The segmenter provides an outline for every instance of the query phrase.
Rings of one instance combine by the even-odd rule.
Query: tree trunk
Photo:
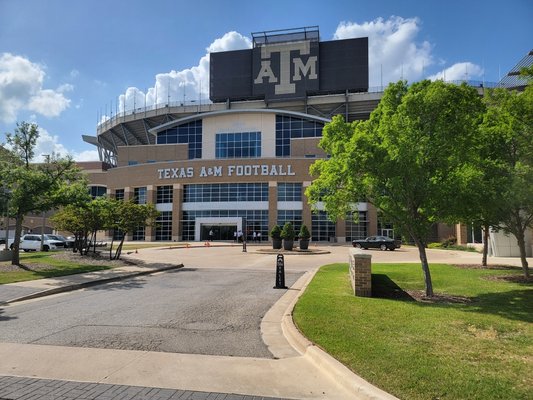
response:
[[[483,235],[483,242],[484,246],[483,247],[482,266],[486,267],[487,265],[488,248],[489,240],[489,231],[490,227],[488,224],[484,224],[483,228],[484,230]]]
[[[23,215],[19,214],[17,214],[15,220],[15,233],[13,245],[12,261],[12,265],[20,265],[20,241],[22,230]]]
[[[427,259],[425,245],[422,240],[418,239],[419,238],[414,238],[416,246],[417,245],[424,275],[425,285],[425,293],[427,297],[433,297],[433,290],[431,276]]]
[[[525,243],[524,232],[520,230],[519,230],[515,236],[516,236],[520,252],[521,263],[525,278],[529,278],[530,277],[528,265],[528,262],[526,258],[526,252]]]

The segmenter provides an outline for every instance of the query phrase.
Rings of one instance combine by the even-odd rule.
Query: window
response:
[[[345,234],[347,243],[353,240],[361,239],[365,239],[368,235],[368,228],[367,213],[362,211],[358,212],[358,222],[354,222],[353,217],[354,212],[347,213],[346,218],[346,232]]]
[[[156,221],[157,225],[156,224],[155,241],[168,241],[172,240],[172,212],[166,211],[165,212],[161,212],[159,216]]]
[[[278,210],[278,218],[277,223],[282,229],[286,222],[290,222],[292,224],[295,231],[298,235],[302,224],[302,210]]]
[[[276,157],[289,157],[291,154],[290,144],[292,138],[304,138],[321,137],[324,124],[316,121],[310,121],[290,116],[276,115]]]
[[[143,225],[142,227],[138,227],[133,233],[132,238],[133,241],[144,241],[145,239],[145,228]]]
[[[202,120],[197,120],[162,131],[157,134],[157,144],[188,144],[188,148],[189,152],[188,157],[190,159],[198,159],[202,157]]]
[[[261,132],[243,132],[241,133],[216,133],[216,144],[215,155],[217,159],[248,158],[255,158],[261,156]]]
[[[317,213],[312,215],[312,241],[329,241],[330,238],[336,236],[335,227],[335,223],[329,220],[326,211],[318,211]]]
[[[165,185],[167,186],[158,186],[157,189],[157,193],[156,202],[157,204],[168,203],[172,203],[173,201],[173,186],[169,185]]]
[[[147,188],[145,187],[141,187],[137,188],[134,188],[134,202],[137,204],[146,204],[147,202]]]
[[[106,187],[98,186],[91,186],[89,189],[91,197],[94,199],[98,197],[102,197],[106,195],[107,189]]]
[[[268,183],[233,183],[231,184],[193,184],[184,186],[184,203],[195,202],[236,202],[259,201],[268,201]]]
[[[123,189],[116,189],[115,192],[115,199],[121,201],[123,201],[125,197],[125,190]]]
[[[137,162],[139,161],[132,160],[128,161],[128,165],[131,166],[140,164]]]
[[[302,201],[302,183],[278,183],[278,201]]]

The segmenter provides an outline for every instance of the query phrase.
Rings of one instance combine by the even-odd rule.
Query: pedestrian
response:
[[[213,241],[213,234],[214,236],[212,229],[209,231],[209,241]]]
[[[234,241],[236,244],[237,240],[237,231],[234,231]]]
[[[256,231],[253,231],[253,242],[256,242],[257,238],[257,234]]]
[[[257,232],[257,240],[260,244],[261,240],[261,232]]]

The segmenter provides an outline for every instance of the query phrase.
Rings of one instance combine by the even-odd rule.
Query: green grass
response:
[[[346,264],[333,264],[321,268],[297,304],[294,313],[295,322],[306,336],[366,380],[402,399],[532,399],[533,387],[533,287],[529,285],[484,279],[491,275],[521,274],[519,270],[496,270],[462,269],[447,265],[431,265],[435,292],[468,297],[471,301],[467,303],[426,303],[404,300],[353,297]],[[405,290],[424,290],[420,264],[372,264],[373,287],[398,286]]]
[[[110,266],[84,264],[81,256],[79,262],[75,262],[53,258],[53,253],[47,252],[34,252],[29,254],[20,254],[20,260],[21,264],[42,264],[49,265],[51,268],[44,269],[28,270],[22,269],[15,271],[0,271],[0,284],[12,283],[68,275],[108,269],[113,268]],[[0,262],[0,266],[10,264],[10,262]]]

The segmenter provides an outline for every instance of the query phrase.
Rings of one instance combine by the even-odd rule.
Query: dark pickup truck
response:
[[[385,236],[370,236],[363,240],[353,240],[352,243],[353,247],[366,249],[373,248],[378,248],[384,251],[388,249],[392,251],[396,249],[401,247],[401,240],[395,240]]]

